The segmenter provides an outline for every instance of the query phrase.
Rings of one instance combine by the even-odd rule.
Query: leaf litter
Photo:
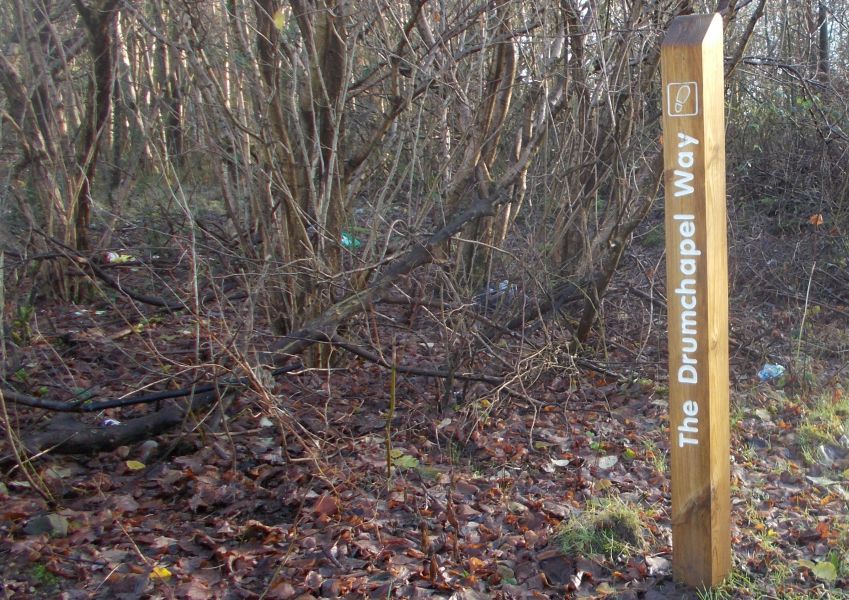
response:
[[[586,370],[570,381],[556,375],[540,381],[532,399],[458,401],[438,410],[442,398],[438,386],[422,377],[399,376],[397,405],[391,427],[391,470],[387,476],[386,415],[388,373],[359,363],[328,373],[307,373],[275,383],[273,390],[300,431],[298,436],[281,434],[278,421],[251,392],[231,404],[226,430],[210,429],[188,437],[173,435],[90,457],[46,457],[32,463],[57,502],[43,500],[23,475],[8,464],[0,492],[4,591],[14,597],[335,598],[636,598],[695,597],[695,593],[672,583],[668,477],[666,471],[668,407],[663,386],[649,379],[617,382]],[[747,402],[735,408],[732,432],[733,539],[737,577],[765,577],[782,569],[771,591],[775,596],[837,594],[849,586],[847,575],[849,450],[837,433],[827,439],[801,440],[813,412],[790,393],[765,383],[745,388]],[[119,346],[92,312],[64,358],[74,377],[67,388],[119,394],[118,380],[132,380],[146,359],[144,347]],[[592,503],[607,499],[629,508],[638,524],[640,543],[564,550],[564,527],[587,520]],[[167,327],[150,326],[134,339],[180,350],[186,341],[166,333],[194,326],[179,314]],[[29,387],[56,385],[67,374],[33,368]],[[47,347],[35,340],[28,365],[38,365]],[[29,427],[41,417],[18,407],[17,421]],[[412,342],[406,345],[409,360],[429,349]],[[760,592],[741,585],[735,597],[756,598]],[[127,413],[107,411],[99,419],[124,419]],[[98,374],[90,366],[102,358],[105,366]],[[843,401],[836,386],[829,402]],[[615,535],[618,526],[599,528]]]

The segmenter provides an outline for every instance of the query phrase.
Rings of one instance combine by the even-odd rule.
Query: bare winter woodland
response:
[[[669,582],[665,306],[659,56],[664,33],[675,16],[719,11],[724,20],[730,260],[735,571],[731,588],[702,593],[703,597],[842,598],[849,583],[849,431],[845,431],[849,299],[849,27],[846,0],[627,1],[623,0],[7,0],[0,4],[0,401],[4,580],[0,597],[359,598],[679,597],[694,594]],[[567,533],[594,520],[618,545],[576,546]],[[754,375],[765,362],[787,367],[783,378],[759,383]]]

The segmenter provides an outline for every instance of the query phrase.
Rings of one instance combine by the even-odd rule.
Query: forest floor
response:
[[[226,420],[217,409],[175,433],[94,456],[46,455],[18,461],[7,438],[0,447],[4,477],[0,487],[0,598],[519,598],[849,598],[849,431],[849,396],[844,394],[849,343],[846,263],[826,232],[805,230],[792,238],[762,234],[732,247],[732,534],[734,569],[727,583],[713,590],[692,590],[672,583],[668,464],[668,412],[661,253],[653,229],[643,231],[604,306],[604,326],[582,364],[558,353],[534,357],[533,380],[518,378],[510,388],[459,384],[448,397],[434,378],[397,373],[394,412],[390,410],[391,371],[356,359],[329,371],[298,370],[267,384],[269,396],[247,391],[226,406]],[[198,336],[214,345],[231,334],[222,324],[236,314],[200,320],[187,313],[130,312],[123,298],[77,306],[43,304],[17,319],[17,338],[6,364],[6,379],[20,392],[63,399],[74,392],[105,399],[156,386],[167,376],[192,370]],[[394,337],[398,365],[441,368],[437,340],[412,329],[383,331],[384,340]],[[5,428],[24,437],[56,416],[6,402]],[[123,420],[156,407],[134,407],[85,416],[86,422],[107,426],[107,419]],[[764,363],[780,363],[788,369],[781,378],[760,382],[756,374]],[[494,361],[482,352],[468,366],[468,371],[494,374]],[[142,278],[124,264],[126,283]],[[265,342],[257,325],[256,345]]]

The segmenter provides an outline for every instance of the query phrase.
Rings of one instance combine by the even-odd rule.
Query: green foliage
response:
[[[845,420],[849,414],[849,398],[842,392],[842,388],[836,388],[835,390],[821,394],[804,410],[799,428],[799,442],[804,456],[810,462],[814,462],[816,458],[816,450],[821,445],[839,445],[841,437],[846,434]]]
[[[16,309],[12,324],[11,337],[13,342],[20,345],[28,343],[32,336],[31,323],[35,313],[35,308],[31,305],[21,305]]]
[[[805,569],[818,578],[816,572],[825,575],[825,582],[836,569],[829,559],[817,563],[803,560],[787,563],[777,563],[771,566],[769,578],[754,576],[738,568],[732,571],[723,583],[711,589],[703,589],[698,592],[698,600],[737,600],[741,599],[774,600],[810,600],[815,598],[821,600],[835,600],[847,598],[844,592],[825,589],[797,591],[790,589],[789,581],[801,570]]]
[[[461,444],[454,440],[449,440],[446,449],[448,456],[449,461],[451,465],[455,466],[459,466],[461,464],[463,452],[463,448]]]
[[[562,524],[559,534],[559,544],[563,552],[568,555],[601,555],[613,559],[641,549],[644,544],[643,527],[638,508],[618,500],[606,499],[591,503],[585,511],[570,518]]]
[[[813,109],[813,100],[806,98],[796,98],[796,106],[803,111],[807,111]]]
[[[56,586],[61,582],[58,576],[51,572],[42,564],[35,564],[30,571],[30,577],[34,583],[41,587],[52,587]]]
[[[29,373],[25,368],[21,367],[13,374],[12,378],[22,384],[27,384],[29,380]]]
[[[751,577],[746,573],[740,570],[734,570],[721,585],[710,589],[699,591],[698,596],[699,600],[735,600],[741,597],[776,598],[759,580]]]
[[[416,458],[398,449],[393,449],[391,452],[391,464],[397,468],[404,469],[412,469],[419,466],[419,460]]]
[[[657,445],[652,439],[644,438],[642,443],[645,453],[647,459],[650,460],[655,470],[659,473],[666,473],[668,469],[666,454]]]
[[[665,246],[665,233],[663,228],[659,227],[655,227],[647,232],[642,238],[643,245],[648,248],[661,248]]]
[[[807,569],[819,580],[828,583],[834,583],[840,572],[846,569],[839,553],[832,551],[825,559],[818,562],[804,559],[797,561],[798,565]]]

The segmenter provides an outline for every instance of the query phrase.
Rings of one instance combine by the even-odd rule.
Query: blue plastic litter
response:
[[[349,249],[357,249],[362,246],[362,242],[358,239],[346,232],[342,232],[341,237],[341,243],[344,248]]]
[[[479,309],[486,313],[491,313],[498,307],[504,304],[508,304],[514,300],[518,291],[516,284],[512,284],[507,280],[503,280],[495,286],[490,286],[476,294],[473,298]]]
[[[767,363],[758,372],[758,377],[762,382],[781,377],[785,371],[785,367],[778,364],[771,364]]]

